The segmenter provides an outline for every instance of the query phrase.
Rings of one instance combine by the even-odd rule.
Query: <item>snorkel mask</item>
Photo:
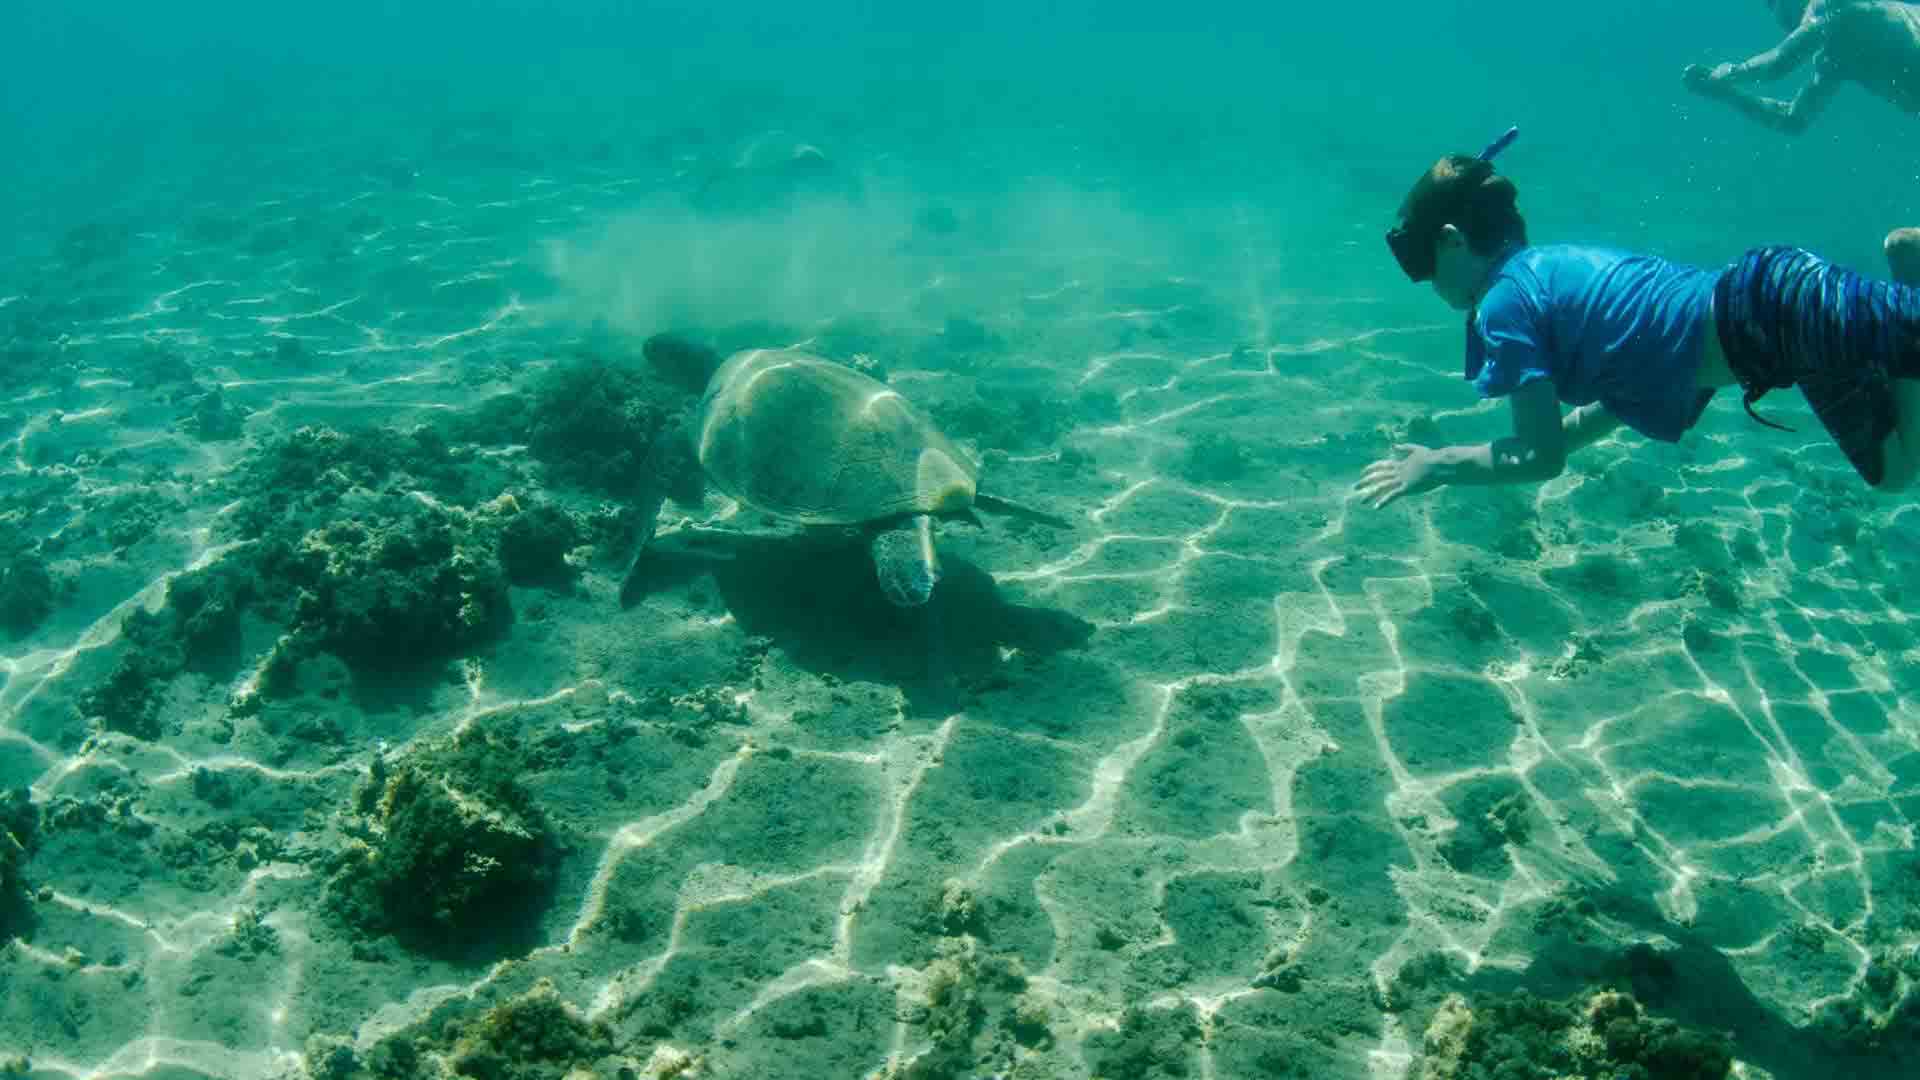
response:
[[[1434,242],[1438,229],[1447,222],[1440,220],[1417,220],[1419,196],[1429,189],[1430,177],[1423,177],[1402,208],[1402,217],[1398,224],[1386,234],[1386,241],[1399,266],[1413,283],[1430,281],[1434,274],[1437,255]],[[1492,174],[1491,162],[1515,141],[1520,130],[1514,125],[1488,145],[1475,159],[1480,166],[1479,176],[1468,174],[1467,182],[1477,184]]]

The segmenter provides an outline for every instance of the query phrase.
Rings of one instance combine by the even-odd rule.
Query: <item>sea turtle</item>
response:
[[[714,369],[685,434],[706,482],[745,505],[783,522],[806,526],[855,527],[866,531],[880,587],[889,601],[904,608],[926,604],[941,576],[932,527],[935,518],[971,518],[975,509],[1025,518],[1058,528],[1071,528],[1065,520],[977,490],[978,464],[896,389],[849,366],[794,349],[750,349],[736,353]],[[669,479],[653,469],[641,506],[641,538],[621,592],[622,604],[632,604],[644,589],[646,557]],[[656,365],[683,371],[699,364],[699,347],[664,336],[648,342],[647,353]]]
[[[814,145],[794,140],[776,132],[755,138],[730,160],[711,165],[690,194],[692,205],[699,211],[727,214],[752,214],[789,208],[798,201],[813,199],[860,199],[861,182]]]

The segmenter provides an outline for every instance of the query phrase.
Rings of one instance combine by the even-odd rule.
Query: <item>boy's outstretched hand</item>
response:
[[[1394,446],[1394,457],[1381,460],[1369,465],[1355,489],[1360,499],[1376,510],[1402,497],[1419,494],[1440,486],[1433,450],[1409,443]]]
[[[1689,64],[1683,69],[1682,78],[1683,84],[1692,89],[1704,89],[1713,83],[1723,81],[1732,75],[1732,65],[1724,63],[1711,68],[1698,64]]]

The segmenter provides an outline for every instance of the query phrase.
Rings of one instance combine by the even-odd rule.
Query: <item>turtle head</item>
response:
[[[944,516],[964,515],[974,502],[976,492],[974,471],[951,456],[944,449],[936,446],[922,450],[917,461],[916,488],[920,508],[928,513]]]
[[[650,366],[662,376],[680,388],[696,393],[703,389],[723,361],[717,350],[689,334],[671,331],[655,334],[643,343],[643,353]]]
[[[939,562],[933,540],[932,519],[923,514],[910,516],[876,533],[871,542],[871,552],[881,590],[889,602],[899,607],[917,607],[928,603],[941,577]]]

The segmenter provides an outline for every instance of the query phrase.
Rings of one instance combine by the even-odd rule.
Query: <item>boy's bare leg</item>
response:
[[[1883,246],[1892,280],[1903,285],[1920,286],[1920,227],[1907,227],[1893,230],[1886,236]]]
[[[1896,425],[1883,442],[1883,481],[1876,490],[1886,493],[1899,492],[1908,489],[1920,473],[1920,380],[1900,378],[1893,381],[1896,409]]]
[[[1893,384],[1896,408],[1896,425],[1883,444],[1883,481],[1878,490],[1889,492],[1905,490],[1920,473],[1920,379],[1896,378]],[[1883,244],[1892,280],[1902,285],[1920,286],[1920,228],[1908,227],[1892,230],[1886,237]]]

